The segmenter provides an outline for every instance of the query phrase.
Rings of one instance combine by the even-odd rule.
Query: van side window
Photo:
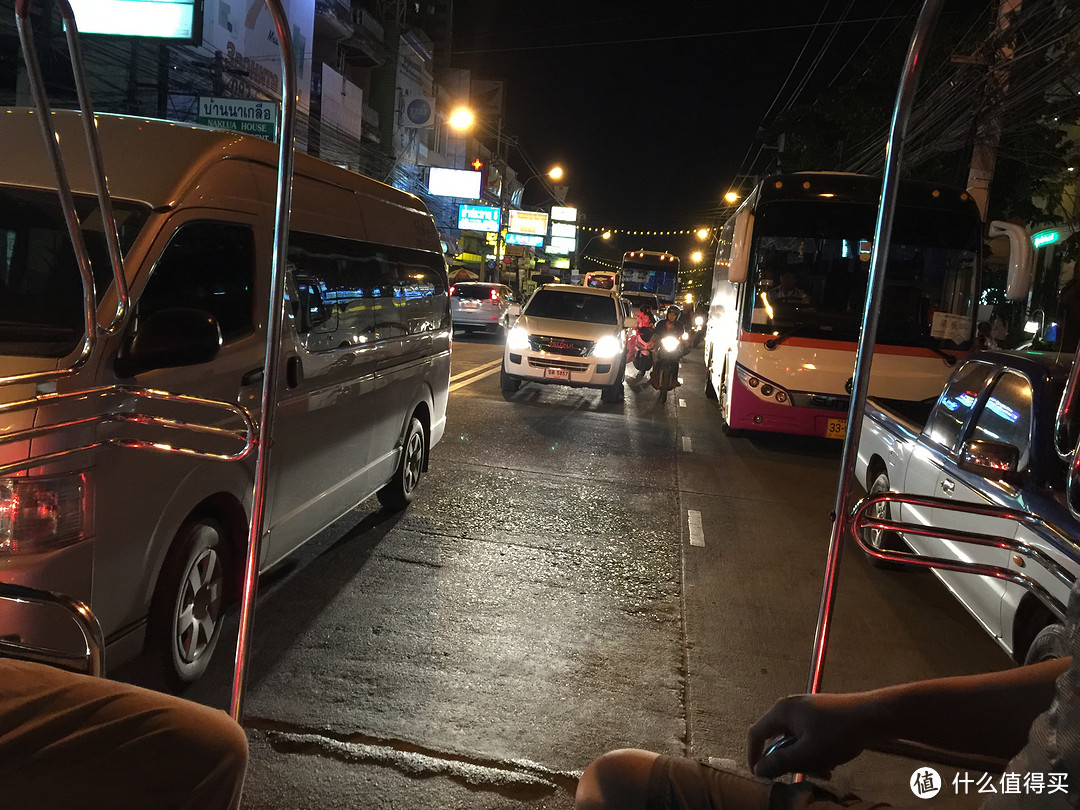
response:
[[[301,300],[297,305],[298,315],[294,322],[305,350],[314,352],[361,345],[445,327],[449,322],[449,302],[444,263],[441,256],[421,251],[293,231],[290,235],[288,259],[294,270],[295,285]],[[311,306],[310,293],[305,304],[304,287],[318,289],[325,317],[320,326],[309,312]]]
[[[255,250],[253,233],[250,227],[233,223],[200,221],[184,224],[173,235],[153,269],[149,280],[138,301],[138,316],[143,317],[166,308],[192,308],[208,312],[217,320],[225,343],[253,332]]]

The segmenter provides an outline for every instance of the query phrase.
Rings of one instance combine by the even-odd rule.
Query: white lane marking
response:
[[[704,547],[705,543],[702,523],[702,519],[700,511],[694,510],[688,510],[688,524],[690,540],[690,546]]]
[[[682,436],[682,448],[684,452],[692,452],[692,446],[691,437],[687,436]]]
[[[681,407],[683,408],[687,407],[687,401],[684,399],[679,399],[678,403],[680,408]]]
[[[460,388],[464,387],[501,371],[502,363],[501,359],[490,364],[477,368],[458,376],[468,378],[466,379],[461,379],[449,386],[448,392],[452,392]],[[482,373],[476,373],[482,369]]]

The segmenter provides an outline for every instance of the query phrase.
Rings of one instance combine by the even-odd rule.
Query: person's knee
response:
[[[644,807],[650,772],[658,754],[637,749],[620,749],[603,754],[587,766],[579,781],[575,797],[575,810],[633,810]]]

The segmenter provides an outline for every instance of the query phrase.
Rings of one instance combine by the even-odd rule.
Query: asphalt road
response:
[[[683,386],[662,406],[649,386],[631,380],[623,405],[602,405],[597,391],[525,384],[516,394],[501,394],[497,374],[501,348],[496,338],[460,336],[455,345],[448,427],[415,504],[402,515],[385,515],[373,499],[316,539],[260,584],[245,705],[252,754],[244,808],[506,808],[569,809],[579,770],[605,749],[626,746],[742,761],[746,728],[779,696],[805,689],[840,458],[840,443],[773,436],[731,440],[720,432],[715,405],[704,398],[700,351],[683,361]],[[1011,662],[930,575],[873,569],[856,549],[846,549],[824,688],[831,691],[872,687],[903,680],[1008,667]],[[840,787],[905,804],[914,763],[866,754],[833,775]],[[228,706],[232,651],[223,642],[210,672],[187,696],[213,705]],[[970,807],[975,802],[944,796],[919,806]]]

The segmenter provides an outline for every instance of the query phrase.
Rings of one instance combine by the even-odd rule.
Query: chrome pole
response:
[[[267,342],[264,367],[258,449],[252,499],[252,507],[233,683],[230,714],[238,722],[242,721],[247,656],[257,588],[261,540],[264,533],[266,492],[279,374],[279,356],[283,325],[285,280],[284,271],[287,255],[294,158],[294,136],[297,102],[297,84],[293,48],[288,21],[280,0],[265,0],[274,20],[281,49],[282,65],[282,118],[279,144],[274,243],[270,297],[267,320]]]
[[[858,439],[863,418],[877,328],[899,180],[899,171],[906,130],[926,46],[938,18],[943,0],[925,0],[910,44],[897,95],[886,152],[886,161],[871,258],[870,276],[855,366],[854,381],[848,413],[848,426],[844,444],[840,478],[832,517],[833,521],[807,688],[808,693],[816,693],[820,689],[835,597],[836,580],[844,537],[849,527],[847,509],[853,485]]]

